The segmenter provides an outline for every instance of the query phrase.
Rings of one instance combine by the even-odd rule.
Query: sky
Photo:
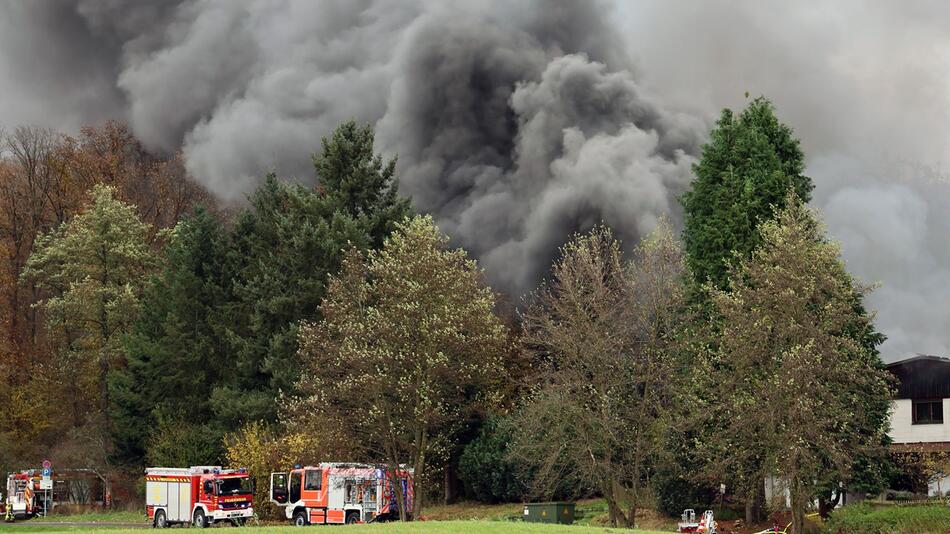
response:
[[[788,2],[720,1],[564,2],[528,0],[501,2],[239,0],[152,2],[124,0],[0,0],[0,126],[37,125],[75,132],[80,126],[109,119],[124,120],[152,151],[183,150],[188,170],[225,202],[239,203],[268,170],[305,183],[313,181],[309,158],[336,123],[352,118],[375,125],[379,150],[399,157],[400,188],[421,210],[433,213],[441,228],[477,257],[495,286],[517,296],[535,285],[570,232],[607,221],[630,246],[665,216],[680,225],[679,195],[690,185],[690,168],[722,107],[742,108],[750,98],[765,94],[800,138],[815,185],[813,204],[840,245],[850,271],[876,288],[867,301],[886,336],[881,355],[889,362],[914,353],[950,355],[950,255],[944,243],[950,226],[950,34],[950,5],[942,2]]]

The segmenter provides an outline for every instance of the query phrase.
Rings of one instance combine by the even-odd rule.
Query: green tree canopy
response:
[[[744,258],[760,243],[759,225],[773,217],[775,209],[784,206],[787,191],[793,190],[796,198],[808,203],[813,187],[811,179],[804,175],[804,156],[791,129],[776,118],[771,102],[760,96],[737,116],[730,109],[725,109],[710,136],[710,140],[703,148],[701,160],[694,167],[695,179],[690,190],[682,198],[685,214],[684,239],[688,265],[697,281],[703,283],[710,281],[716,287],[725,289],[728,278],[728,265],[736,251]]]
[[[303,396],[289,406],[291,428],[305,428],[327,435],[326,427],[339,434],[349,455],[384,462],[393,469],[404,463],[413,466],[416,487],[414,509],[404,511],[401,493],[396,491],[401,515],[406,511],[419,518],[429,468],[445,462],[445,450],[468,415],[492,402],[503,374],[502,361],[507,339],[505,327],[494,313],[495,295],[482,281],[482,272],[463,250],[447,248],[448,238],[440,233],[429,216],[418,216],[400,223],[380,251],[370,251],[365,261],[356,251],[348,257],[343,271],[332,280],[321,309],[324,320],[301,329],[300,356],[305,369],[298,388]]]
[[[113,419],[118,459],[135,464],[145,456],[147,442],[158,443],[156,434],[164,434],[162,445],[169,449],[177,446],[171,437],[194,438],[186,433],[169,434],[168,430],[176,425],[201,425],[204,442],[219,442],[218,449],[207,446],[205,456],[190,459],[191,463],[220,461],[220,440],[224,429],[212,418],[211,389],[228,373],[230,356],[220,339],[223,328],[217,313],[230,297],[230,282],[225,263],[228,245],[226,232],[216,217],[200,207],[192,215],[182,220],[168,233],[161,270],[152,277],[143,294],[141,311],[132,331],[125,341],[128,361],[127,368],[113,376],[110,386],[113,400]]]
[[[48,296],[38,303],[47,313],[47,326],[61,362],[73,368],[75,383],[98,395],[97,404],[105,416],[109,405],[108,376],[112,368],[124,366],[121,337],[130,330],[138,314],[141,291],[155,258],[149,244],[150,226],[139,219],[134,206],[118,201],[111,187],[98,185],[91,189],[91,201],[82,212],[50,233],[39,237],[22,275],[24,279],[33,280]]]
[[[319,319],[319,304],[326,293],[328,277],[339,270],[344,250],[351,247],[364,251],[380,247],[396,222],[410,214],[409,201],[398,196],[394,175],[395,161],[385,162],[373,152],[374,133],[369,126],[359,127],[348,121],[323,141],[323,153],[313,158],[319,184],[315,190],[281,181],[271,174],[250,198],[250,207],[240,215],[233,231],[228,265],[233,275],[234,299],[221,310],[227,326],[225,337],[231,350],[229,377],[214,388],[213,404],[220,419],[230,425],[258,419],[272,420],[276,412],[275,400],[280,392],[292,392],[299,373],[297,345],[299,323]]]
[[[890,399],[889,379],[876,354],[863,343],[861,333],[873,331],[870,317],[858,306],[865,291],[846,271],[837,246],[824,240],[822,225],[791,191],[781,212],[761,226],[762,241],[750,257],[730,270],[730,290],[712,290],[713,301],[723,322],[719,348],[720,359],[714,367],[723,397],[717,417],[722,426],[714,439],[706,441],[711,450],[718,451],[717,460],[726,471],[734,464],[738,470],[751,454],[762,468],[758,477],[776,476],[788,483],[792,498],[794,533],[802,533],[805,504],[820,490],[821,483],[834,477],[844,481],[853,473],[855,457],[873,454],[881,445],[888,426],[879,409]]]

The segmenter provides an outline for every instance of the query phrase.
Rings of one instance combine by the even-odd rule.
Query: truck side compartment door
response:
[[[288,504],[288,477],[287,473],[282,473],[277,472],[271,473],[270,482],[270,501],[280,506]]]

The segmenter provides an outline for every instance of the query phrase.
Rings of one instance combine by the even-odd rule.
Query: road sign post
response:
[[[40,481],[40,489],[44,491],[44,507],[43,514],[45,518],[48,514],[48,509],[51,497],[52,497],[53,483],[51,476],[52,474],[51,463],[49,459],[44,459],[42,465],[43,469],[42,473],[42,477]]]

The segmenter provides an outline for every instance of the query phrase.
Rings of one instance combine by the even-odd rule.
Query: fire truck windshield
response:
[[[254,493],[254,488],[252,480],[246,477],[235,477],[233,478],[226,478],[218,480],[218,495],[252,494]]]

